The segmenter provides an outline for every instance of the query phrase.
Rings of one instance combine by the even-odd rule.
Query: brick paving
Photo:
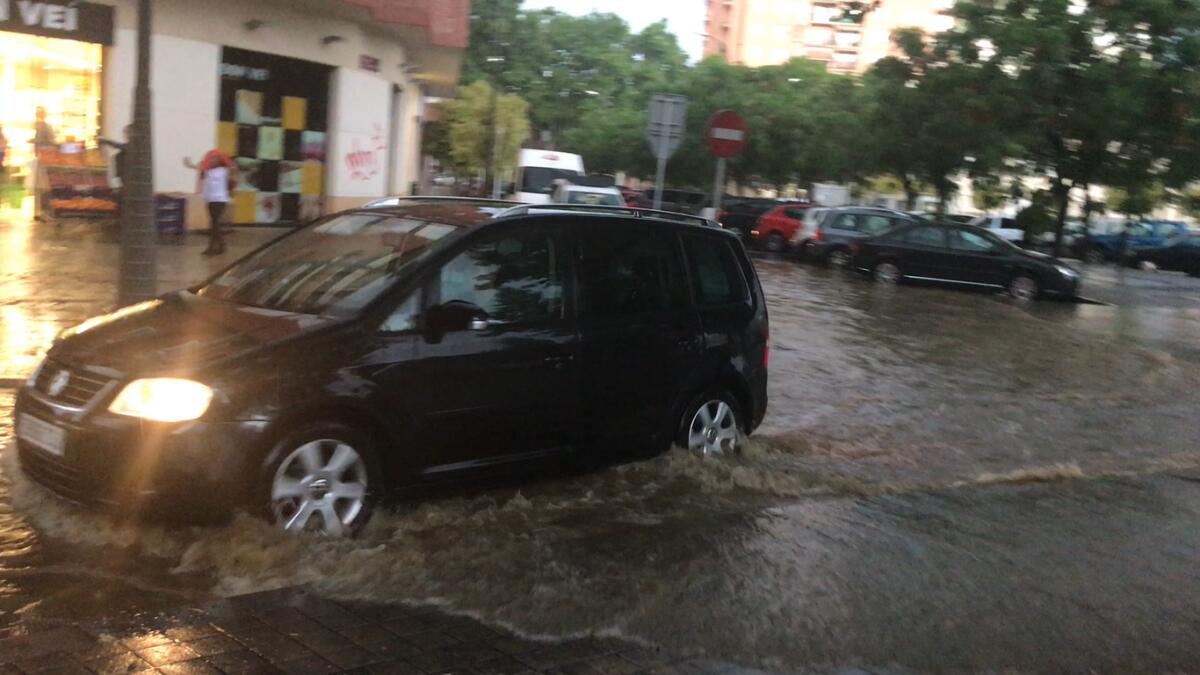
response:
[[[661,651],[610,638],[586,638],[552,642],[529,640],[465,617],[447,614],[433,607],[330,601],[302,587],[244,595],[137,620],[113,619],[55,627],[0,639],[0,675],[67,673],[160,673],[176,675],[274,673],[356,673],[412,675],[514,675],[540,673],[551,675],[631,675],[642,672],[657,675],[711,675],[755,672],[729,664],[673,657]]]

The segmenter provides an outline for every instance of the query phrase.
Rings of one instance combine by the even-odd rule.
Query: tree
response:
[[[446,135],[451,166],[459,174],[486,172],[494,148],[497,170],[501,172],[514,166],[518,152],[529,135],[528,104],[519,96],[508,94],[496,96],[496,109],[495,140],[489,132],[493,127],[489,122],[492,114],[493,90],[487,82],[481,80],[459,89],[459,96],[445,104]]]
[[[1181,152],[1172,145],[1196,149],[1196,66],[1200,52],[1200,8],[1187,0],[1125,0],[1121,2],[1087,3],[1074,0],[1023,0],[1003,3],[959,3],[954,10],[962,29],[944,35],[943,59],[999,73],[1018,114],[1006,130],[1020,145],[1019,157],[1032,171],[1047,176],[1056,205],[1056,250],[1061,248],[1062,232],[1072,190],[1095,184],[1136,185],[1151,176],[1178,185],[1196,175],[1195,153]]]

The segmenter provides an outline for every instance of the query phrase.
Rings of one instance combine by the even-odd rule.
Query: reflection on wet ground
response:
[[[1200,429],[1196,428],[1200,286],[1183,277],[1089,269],[1087,293],[1118,306],[1051,303],[1022,306],[1001,297],[936,289],[878,287],[848,275],[774,259],[759,259],[772,317],[771,410],[762,430],[740,457],[704,460],[682,452],[585,475],[421,503],[376,517],[360,539],[346,543],[284,536],[249,518],[215,529],[122,524],[66,506],[23,479],[10,452],[0,454],[0,612],[11,629],[114,607],[134,609],[199,597],[306,583],[333,597],[434,601],[532,634],[616,633],[660,644],[673,650],[784,670],[862,665],[900,671],[1060,670],[1110,672],[1187,670],[1200,661],[1200,531],[1193,527],[1200,508]],[[103,304],[53,305],[60,289],[41,263],[27,262],[25,292],[45,299],[28,304],[4,270],[5,307],[31,321],[71,322]],[[10,435],[11,392],[0,391],[0,446]]]

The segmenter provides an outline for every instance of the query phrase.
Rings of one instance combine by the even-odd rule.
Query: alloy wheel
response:
[[[738,438],[738,425],[733,408],[723,400],[713,399],[702,404],[695,413],[688,430],[688,449],[703,455],[714,455],[734,452]]]
[[[874,272],[874,277],[877,282],[885,284],[898,284],[901,278],[901,272],[896,264],[888,262],[883,262],[876,266]]]
[[[1034,280],[1026,276],[1017,276],[1010,283],[1009,290],[1012,297],[1023,301],[1036,299],[1038,292],[1038,285]]]
[[[333,536],[341,536],[349,533],[352,525],[365,507],[368,491],[368,474],[366,464],[361,454],[350,445],[340,440],[320,439],[305,443],[294,450],[282,461],[274,476],[271,489],[271,506],[277,524],[288,531],[318,531]]]
[[[851,258],[849,252],[842,249],[835,249],[828,254],[828,261],[831,266],[838,268],[842,268],[846,267],[850,264]]]

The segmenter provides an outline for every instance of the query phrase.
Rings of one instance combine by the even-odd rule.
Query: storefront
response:
[[[236,224],[296,222],[386,195],[407,194],[419,177],[420,131],[425,96],[452,96],[466,43],[468,0],[257,0],[249,3],[242,0],[154,0],[151,79],[155,190],[189,195],[188,220],[193,227],[204,223],[204,206],[193,196],[197,176],[184,163],[216,147],[233,157],[242,172],[227,216]],[[0,0],[0,120],[9,145],[7,164],[20,170],[31,163],[38,107],[60,143],[70,141],[94,148],[99,138],[123,139],[122,129],[131,122],[136,69],[136,1]],[[112,162],[112,149],[83,154],[82,161]]]
[[[53,168],[48,178],[42,169],[44,187],[48,187],[50,178],[59,186],[60,204],[93,206],[75,186],[85,187],[89,196],[94,185],[97,197],[106,194],[107,184],[104,155],[84,152],[87,143],[95,139],[101,128],[104,46],[113,43],[113,10],[108,6],[84,2],[19,2],[15,0],[0,0],[0,126],[6,141],[5,164],[7,171],[5,190],[0,199],[9,203],[13,188],[18,195],[35,184],[35,141],[39,117],[42,122],[42,147],[52,146],[53,161],[42,164],[53,165],[58,161],[58,146],[65,146],[62,164],[70,167],[68,176]]]

